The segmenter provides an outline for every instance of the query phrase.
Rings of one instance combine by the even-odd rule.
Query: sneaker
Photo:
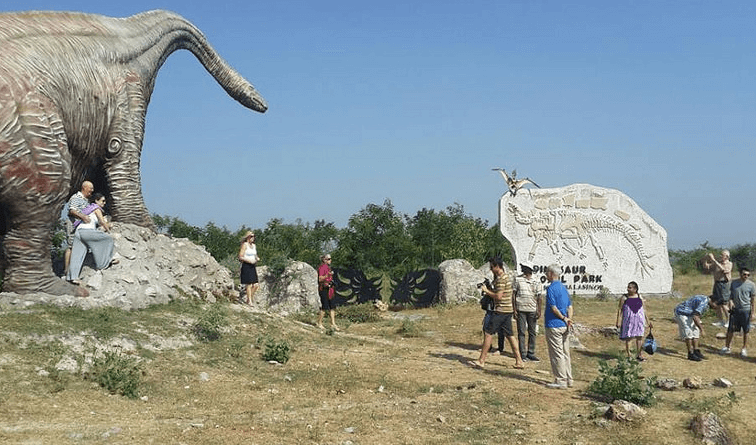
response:
[[[729,322],[725,323],[723,325],[724,328],[729,328]]]
[[[701,353],[700,349],[695,349],[693,352],[693,354],[697,356],[699,358],[703,360],[704,359],[705,359],[704,355]]]
[[[566,389],[567,387],[566,385],[557,383],[549,383],[545,385],[547,388],[554,389]]]
[[[538,357],[533,354],[529,354],[526,356],[527,360],[535,362],[539,362],[540,360]]]
[[[689,351],[687,359],[691,361],[696,361],[698,362],[702,360],[702,359],[693,353]]]
[[[731,353],[731,348],[727,347],[723,347],[720,349],[720,353],[724,354],[728,354]]]
[[[741,349],[740,356],[746,358],[744,357],[748,357],[747,352],[748,351],[744,348],[745,349]]]

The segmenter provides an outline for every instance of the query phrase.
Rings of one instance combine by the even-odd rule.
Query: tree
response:
[[[390,200],[386,199],[382,205],[369,204],[350,218],[347,226],[342,233],[337,248],[333,253],[334,263],[344,267],[363,270],[366,275],[375,275],[384,270],[393,278],[398,278],[418,266],[417,253],[405,225],[405,216],[396,212]]]

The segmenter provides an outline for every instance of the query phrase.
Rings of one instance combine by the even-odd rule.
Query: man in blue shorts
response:
[[[751,321],[753,320],[756,294],[756,286],[749,278],[751,273],[748,268],[744,267],[740,269],[740,280],[734,280],[731,284],[730,291],[732,306],[730,311],[729,322],[725,347],[720,351],[726,354],[731,352],[730,346],[735,332],[743,331],[743,339],[742,348],[740,353],[741,357],[747,357],[747,340]]]
[[[471,362],[472,366],[483,368],[492,342],[493,335],[503,329],[506,338],[512,349],[515,360],[514,368],[523,370],[524,366],[512,328],[512,321],[514,310],[512,287],[509,275],[505,270],[501,258],[494,258],[489,261],[489,265],[494,277],[493,290],[483,287],[482,292],[494,299],[494,307],[484,326],[484,338],[481,353],[479,359]]]

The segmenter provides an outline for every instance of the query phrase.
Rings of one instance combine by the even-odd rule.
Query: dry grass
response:
[[[528,362],[526,370],[514,370],[511,356],[489,356],[486,371],[473,369],[465,363],[479,354],[482,311],[475,305],[402,311],[378,322],[350,325],[343,319],[344,331],[329,336],[308,323],[249,312],[240,306],[231,307],[227,329],[219,341],[202,343],[191,338],[191,323],[202,315],[202,305],[174,304],[132,313],[107,312],[102,322],[90,314],[39,308],[23,312],[5,310],[0,316],[0,443],[61,443],[250,444],[293,443],[314,444],[426,444],[449,443],[484,444],[514,443],[583,444],[700,444],[686,428],[691,417],[699,410],[717,410],[740,443],[756,443],[756,424],[751,413],[756,400],[754,359],[718,356],[715,351],[722,346],[709,322],[702,343],[709,360],[699,363],[686,361],[671,313],[677,299],[654,299],[648,303],[661,348],[643,367],[645,375],[681,379],[699,375],[706,383],[723,376],[736,384],[729,390],[711,387],[660,393],[644,424],[635,426],[602,421],[596,414],[596,402],[583,392],[598,373],[598,359],[611,359],[624,348],[619,340],[590,332],[579,337],[586,350],[573,351],[574,390],[547,390],[550,373],[544,341],[539,336],[537,350],[542,362]],[[145,375],[139,391],[146,401],[111,394],[75,374],[43,373],[72,351],[68,343],[29,338],[36,333],[63,333],[69,338],[99,329],[101,342],[116,332],[115,338],[132,338],[138,345],[132,355],[144,358]],[[614,325],[617,301],[576,300],[576,321],[588,329]],[[265,338],[287,341],[292,347],[291,359],[284,365],[269,364],[260,358]],[[708,292],[710,277],[678,278],[674,286],[685,295]],[[149,333],[175,339],[192,339],[192,346],[154,351],[149,346],[157,342]]]

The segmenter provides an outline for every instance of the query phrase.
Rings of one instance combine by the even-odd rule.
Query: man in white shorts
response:
[[[674,311],[679,330],[680,337],[685,341],[688,354],[687,359],[693,361],[700,361],[705,358],[700,351],[699,346],[699,339],[704,330],[701,321],[700,317],[709,307],[711,297],[703,295],[696,295],[677,305]]]

